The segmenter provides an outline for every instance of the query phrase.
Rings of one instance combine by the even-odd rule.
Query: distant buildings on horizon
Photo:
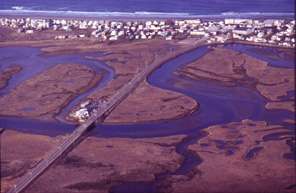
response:
[[[131,40],[136,39],[150,39],[158,37],[164,38],[167,40],[171,40],[175,38],[184,39],[190,37],[208,37],[208,43],[220,42],[222,43],[229,39],[243,40],[244,41],[259,43],[267,43],[273,45],[295,48],[295,20],[288,20],[290,21],[271,19],[262,20],[252,19],[226,19],[219,21],[203,21],[199,19],[191,20],[185,20],[145,21],[141,22],[137,21],[130,21],[126,22],[102,20],[89,20],[43,19],[32,19],[28,18],[22,19],[16,19],[0,18],[0,26],[5,26],[16,29],[20,33],[24,33],[31,34],[37,31],[51,30],[58,31],[64,31],[66,32],[84,30],[91,30],[90,34],[64,35],[55,36],[55,39],[93,38],[98,38],[102,41],[114,41],[123,39],[127,39]]]

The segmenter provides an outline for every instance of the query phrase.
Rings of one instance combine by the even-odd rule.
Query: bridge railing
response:
[[[94,113],[82,124],[75,129],[66,140],[64,140],[60,146],[59,146],[35,167],[18,183],[11,189],[7,193],[19,192],[23,190],[35,179],[44,171],[60,156],[85,132],[89,126],[95,122],[98,118],[112,110],[115,106],[119,103],[145,78],[154,70],[159,67],[165,62],[171,59],[191,50],[198,46],[198,44],[193,45],[193,46],[176,51],[168,55],[160,57],[161,58],[156,59],[142,71],[136,76],[126,85],[118,92],[105,104],[103,108],[99,109],[96,113]]]

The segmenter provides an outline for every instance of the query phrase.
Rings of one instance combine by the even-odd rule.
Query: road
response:
[[[195,41],[193,45],[189,47],[173,52],[155,60],[136,76],[126,85],[118,92],[101,108],[96,112],[91,114],[91,115],[84,123],[80,125],[70,134],[68,138],[52,152],[34,168],[29,172],[26,175],[18,184],[14,185],[14,187],[8,191],[10,193],[23,191],[27,186],[31,183],[43,172],[56,160],[73,144],[82,136],[84,132],[86,132],[88,127],[93,124],[98,119],[103,116],[105,116],[111,111],[123,100],[145,79],[147,78],[149,74],[159,67],[164,63],[172,59],[192,50],[205,44],[208,38],[202,38],[202,39]]]

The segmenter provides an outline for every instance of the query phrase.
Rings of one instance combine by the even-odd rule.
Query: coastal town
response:
[[[144,186],[139,192],[147,192],[148,186],[158,188],[150,192],[226,192],[231,189],[235,192],[295,192],[295,123],[294,88],[295,20],[224,19],[220,21],[196,19],[192,20],[110,21],[51,19],[9,19],[0,17],[0,32],[2,61],[1,81],[5,78],[1,101],[1,126],[2,166],[1,192],[83,192],[87,191],[104,192],[124,192],[128,186],[131,191],[137,186]]]
[[[192,43],[194,39],[200,39],[206,37],[208,44],[221,44],[226,43],[232,40],[258,45],[265,45],[289,48],[295,48],[295,20],[282,20],[268,19],[264,20],[248,19],[225,19],[221,21],[204,21],[199,19],[189,20],[171,20],[159,21],[155,20],[151,21],[128,21],[88,20],[45,19],[32,19],[28,18],[22,19],[18,19],[0,18],[0,27],[11,28],[23,36],[30,34],[37,35],[44,31],[53,31],[57,32],[55,38],[56,41],[68,39],[74,39],[93,38],[103,42],[128,41],[135,41],[149,39],[160,39],[171,40],[175,39],[182,43],[188,44]],[[86,103],[81,104],[80,108],[76,110],[73,115],[74,119],[80,123],[85,122],[92,114],[100,109],[106,101],[86,101]]]
[[[120,21],[96,20],[49,19],[36,19],[26,18],[22,19],[0,18],[0,27],[4,26],[15,29],[19,33],[31,34],[43,31],[50,30],[64,32],[78,31],[78,35],[64,35],[62,33],[54,38],[57,40],[65,39],[88,38],[97,38],[101,41],[132,40],[162,38],[167,40],[178,39],[182,40],[188,38],[195,38],[208,37],[208,43],[224,43],[228,40],[238,40],[242,41],[266,44],[283,47],[295,48],[295,20],[284,20],[268,19],[264,20],[260,19],[226,19],[219,21],[204,21],[199,19],[189,20],[171,20],[159,21],[155,20],[147,21],[128,21],[124,22]],[[86,30],[90,33],[83,33],[79,34],[79,30]]]

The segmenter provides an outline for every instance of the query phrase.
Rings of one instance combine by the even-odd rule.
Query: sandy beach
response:
[[[295,146],[295,136],[290,129],[296,121],[288,118],[278,124],[270,125],[266,120],[256,120],[244,119],[235,122],[214,124],[202,128],[203,137],[196,137],[199,130],[186,134],[144,138],[113,137],[105,138],[87,135],[56,162],[25,190],[25,192],[78,192],[82,191],[109,192],[120,186],[135,183],[152,185],[163,174],[157,192],[224,192],[228,191],[239,192],[269,192],[275,190],[279,192],[295,192],[295,160],[284,158],[288,154],[294,154],[291,144]],[[103,53],[101,57],[87,56],[87,60],[102,61],[115,72],[115,77],[102,88],[90,94],[83,100],[100,101],[109,99],[156,58],[191,46],[179,43],[180,39],[167,40],[158,38],[143,40],[103,42],[95,38],[85,38],[54,40],[55,36],[61,35],[90,34],[92,30],[78,30],[70,32],[47,30],[30,34],[20,34],[8,27],[0,27],[1,47],[19,46],[40,48],[45,57],[65,54],[94,53]],[[212,48],[201,56],[191,61],[184,67],[176,69],[173,73],[180,79],[212,85],[218,85],[217,88],[240,87],[260,95],[264,100],[259,102],[266,106],[264,110],[282,110],[287,113],[295,112],[294,97],[287,94],[295,89],[294,69],[270,67],[267,62],[230,49]],[[71,63],[54,66],[23,82],[0,99],[1,115],[8,116],[19,116],[42,120],[48,116],[56,116],[71,100],[100,82],[103,78],[85,65]],[[105,123],[143,123],[176,120],[187,117],[189,121],[193,113],[205,111],[200,105],[200,102],[181,92],[172,91],[152,86],[145,80],[121,103],[105,119]],[[18,182],[35,166],[66,138],[69,134],[54,137],[18,132],[5,129],[1,134],[1,177],[1,192],[6,192]],[[176,173],[192,157],[200,159],[201,163],[193,167],[187,173]],[[69,113],[67,120],[75,122],[72,114],[81,107],[79,102]],[[2,82],[9,84],[12,74],[17,75],[17,70],[12,72],[8,69],[9,73]],[[293,50],[285,47],[286,56],[293,57]],[[226,44],[246,42],[229,40]],[[277,140],[266,140],[270,136],[276,136]],[[179,150],[182,145],[184,151],[189,152],[190,156]],[[247,44],[264,46],[264,44],[245,43]],[[218,44],[207,43],[206,46],[214,46]],[[130,20],[130,18],[120,18],[120,20]],[[189,139],[193,139],[191,143],[187,143]],[[236,101],[238,110],[240,104]],[[251,112],[255,111],[251,105]]]

